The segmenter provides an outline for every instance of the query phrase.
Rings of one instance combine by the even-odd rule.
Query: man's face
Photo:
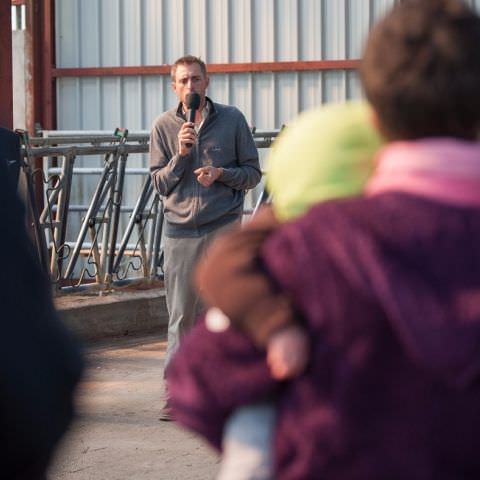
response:
[[[201,99],[201,104],[203,107],[204,101],[205,93],[209,83],[209,79],[203,75],[200,65],[196,63],[180,65],[178,64],[175,75],[175,81],[172,81],[172,88],[181,102],[185,105],[185,98],[188,93],[196,93],[200,95]]]

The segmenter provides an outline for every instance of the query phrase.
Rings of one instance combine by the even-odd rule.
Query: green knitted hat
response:
[[[367,103],[358,101],[338,104],[330,104],[320,108],[302,113],[283,130],[275,141],[267,160],[266,186],[273,199],[273,207],[278,220],[285,221],[299,216],[315,203],[324,200],[355,195],[360,193],[373,169],[374,155],[381,145],[383,141],[371,122],[371,110]]]

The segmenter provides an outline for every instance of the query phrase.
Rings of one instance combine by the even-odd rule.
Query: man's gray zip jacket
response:
[[[195,237],[203,235],[240,218],[243,210],[244,190],[254,188],[261,180],[261,171],[258,158],[258,153],[251,132],[243,115],[236,107],[213,103],[208,97],[209,112],[199,132],[198,143],[192,147],[191,152],[183,157],[178,154],[178,133],[186,119],[181,105],[160,115],[155,121],[150,135],[150,169],[153,183],[162,198],[166,222],[164,233],[170,237]],[[194,170],[207,165],[223,168],[223,174],[209,187],[202,186],[197,180]]]

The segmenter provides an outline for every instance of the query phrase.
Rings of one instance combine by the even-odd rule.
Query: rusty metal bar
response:
[[[42,39],[42,58],[43,68],[42,83],[43,91],[42,95],[43,101],[43,112],[42,127],[48,129],[52,129],[56,127],[56,104],[55,79],[52,72],[56,65],[55,60],[55,33],[54,0],[43,0],[41,3],[43,24]]]
[[[12,37],[11,14],[11,7],[12,5],[10,0],[0,0],[0,83],[2,92],[0,96],[0,125],[7,128],[13,128],[13,84],[12,61]]]
[[[350,60],[297,61],[269,62],[243,63],[209,64],[208,69],[209,74],[241,73],[307,71],[350,70],[355,70],[359,68],[359,60],[353,59]],[[62,77],[88,77],[154,75],[170,75],[170,65],[151,65],[149,66],[91,67],[79,68],[53,68],[52,75],[57,78]]]

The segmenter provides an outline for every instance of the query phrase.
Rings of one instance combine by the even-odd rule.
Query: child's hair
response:
[[[480,120],[480,17],[461,0],[404,0],[396,6],[372,29],[366,47],[360,71],[365,93],[377,114],[382,131],[388,139],[393,140],[446,136],[471,140],[477,137]]]
[[[383,141],[372,123],[372,111],[366,102],[347,102],[336,104],[329,104],[320,108],[302,113],[284,129],[274,143],[267,159],[266,186],[273,199],[273,208],[278,221],[284,221],[299,216],[315,203],[325,200],[360,194],[373,169],[375,154]]]

